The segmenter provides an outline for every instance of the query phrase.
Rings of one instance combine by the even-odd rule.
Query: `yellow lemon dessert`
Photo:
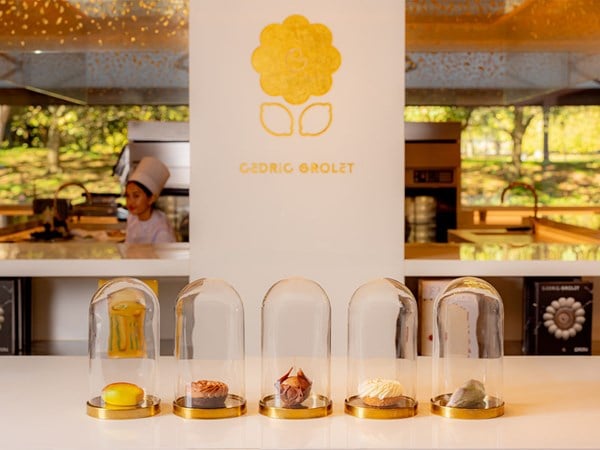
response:
[[[144,397],[144,393],[143,389],[133,383],[121,382],[115,382],[117,383],[112,383],[104,387],[101,395],[104,402],[109,405],[118,406],[135,406],[141,404]]]
[[[370,406],[381,407],[391,406],[399,401],[402,397],[404,389],[401,383],[395,380],[376,378],[363,381],[358,387],[358,395],[366,405]]]

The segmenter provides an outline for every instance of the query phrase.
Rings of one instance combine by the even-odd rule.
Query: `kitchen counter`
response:
[[[144,276],[189,276],[189,243],[175,243],[151,245],[88,241],[66,241],[64,242],[42,242],[0,243],[0,276],[58,277]]]
[[[149,245],[131,245],[120,243],[104,242],[68,241],[51,243],[0,243],[0,276],[60,277],[111,276],[189,276],[189,243],[180,243]],[[533,243],[520,245],[485,243],[481,244],[463,243],[441,244],[405,244],[404,275],[409,276],[459,276],[463,275],[484,276],[598,276],[600,272],[600,244],[561,244]]]
[[[186,420],[174,415],[171,407],[176,378],[176,363],[173,357],[161,357],[159,364],[160,382],[158,395],[162,398],[162,411],[158,416],[142,419],[115,421],[94,419],[86,415],[85,404],[88,398],[87,357],[1,357],[0,384],[0,403],[3,411],[1,424],[2,448],[19,449],[95,449],[118,448],[136,449],[215,448],[462,448],[565,448],[574,449],[597,448],[600,441],[600,374],[600,357],[561,356],[549,357],[505,357],[504,384],[505,415],[495,419],[473,421],[443,418],[431,415],[428,409],[431,387],[431,358],[419,356],[417,396],[419,402],[418,413],[414,418],[391,420],[358,419],[344,414],[343,407],[346,387],[345,358],[333,358],[331,367],[333,414],[325,418],[296,421],[266,418],[257,413],[260,393],[260,358],[248,358],[246,366],[246,397],[248,404],[248,414],[238,418],[215,420]]]
[[[525,244],[489,243],[474,244],[470,243],[436,243],[431,244],[405,244],[405,276],[424,276],[430,274],[434,276],[460,276],[465,275],[486,276],[598,276],[600,272],[600,244],[567,244],[529,243]]]
[[[448,239],[453,242],[488,243],[516,245],[523,245],[533,243],[554,243],[577,244],[583,243],[594,244],[600,244],[600,231],[588,228],[555,221],[543,218],[529,220],[530,227],[480,228],[472,228],[448,230]]]

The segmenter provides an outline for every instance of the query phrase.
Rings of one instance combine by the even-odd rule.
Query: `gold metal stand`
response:
[[[431,399],[430,404],[432,414],[442,416],[447,418],[466,419],[486,419],[495,418],[504,415],[504,402],[497,398],[490,396],[488,400],[489,408],[464,408],[450,407],[446,406],[447,402],[450,397],[450,394],[444,394]]]
[[[186,419],[217,419],[238,417],[246,413],[246,401],[240,396],[229,394],[225,402],[225,406],[220,408],[198,408],[185,406],[185,397],[178,397],[173,403],[173,413]]]
[[[103,402],[100,396],[95,397],[87,402],[87,414],[92,417],[100,419],[112,419],[116,420],[129,419],[134,419],[150,417],[156,415],[160,412],[160,398],[148,394],[140,405],[132,406],[116,406],[107,404]]]
[[[345,400],[345,405],[344,412],[357,418],[376,419],[397,419],[413,417],[417,414],[417,409],[418,405],[417,401],[409,397],[402,397],[401,402],[397,402],[403,406],[394,405],[383,407],[379,407],[367,405],[357,396],[353,396]]]
[[[330,399],[321,395],[316,396],[318,405],[314,407],[307,407],[287,408],[274,405],[275,395],[269,395],[260,400],[259,407],[259,413],[271,418],[284,419],[307,419],[325,417],[332,413],[332,403]]]

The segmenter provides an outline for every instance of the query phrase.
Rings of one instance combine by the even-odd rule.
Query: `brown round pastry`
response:
[[[188,406],[191,402],[191,407],[198,408],[220,408],[225,406],[225,401],[228,394],[228,385],[222,382],[211,380],[200,380],[192,382],[187,387],[187,400]]]

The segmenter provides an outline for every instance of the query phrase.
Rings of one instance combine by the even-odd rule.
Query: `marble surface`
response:
[[[573,244],[587,243],[600,245],[600,231],[589,228],[543,218],[535,219],[531,218],[527,226],[488,228],[490,227],[466,228],[448,230],[448,238],[450,242],[458,242],[502,244],[518,246],[534,243],[543,243],[554,244],[558,243]]]
[[[600,244],[561,244],[533,243],[523,244],[489,243],[476,244],[468,243],[405,244],[404,272],[406,276],[432,275],[441,276],[479,275],[484,276],[565,276],[598,276],[600,272]],[[190,243],[179,243],[152,245],[131,245],[109,242],[81,242],[74,241],[57,243],[0,243],[0,276],[38,276],[61,277],[98,276],[189,276]]]
[[[0,276],[46,276],[67,277],[90,276],[119,276],[123,275],[136,276],[187,276],[189,272],[189,243],[174,243],[149,245],[106,242],[67,241],[69,242],[37,243],[32,242],[22,243],[0,243]]]
[[[346,362],[344,358],[333,358],[331,369],[333,414],[325,418],[302,420],[271,419],[258,414],[258,401],[260,394],[260,358],[248,358],[246,364],[246,384],[247,414],[239,418],[215,420],[197,420],[183,419],[171,413],[177,370],[174,357],[161,357],[159,364],[159,395],[162,400],[162,412],[156,417],[120,421],[95,419],[86,415],[85,403],[90,395],[88,388],[87,357],[60,357],[19,356],[0,358],[0,404],[3,412],[0,424],[1,447],[8,449],[169,449],[192,448],[233,449],[285,448],[334,449],[359,448],[441,448],[507,449],[511,448],[578,449],[598,448],[600,441],[600,357],[561,356],[549,357],[504,357],[504,399],[506,404],[504,417],[486,420],[447,419],[429,414],[429,400],[431,393],[431,358],[419,356],[417,382],[418,413],[414,418],[389,420],[358,419],[344,414],[343,409],[346,387]]]
[[[444,243],[434,244],[405,244],[405,253],[404,272],[406,276],[421,276],[429,274],[436,276],[459,276],[463,275],[486,276],[598,276],[600,272],[600,244],[559,244],[537,243],[518,244],[496,243]]]

